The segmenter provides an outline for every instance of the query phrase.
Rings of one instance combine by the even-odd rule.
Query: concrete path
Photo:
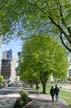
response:
[[[53,102],[51,101],[51,97],[47,95],[41,94],[36,95],[38,94],[29,94],[29,98],[30,96],[33,100],[33,101],[27,104],[24,108],[67,108],[68,107],[67,103],[63,100],[59,99],[59,101],[57,102]],[[0,108],[13,108],[13,106],[15,103],[16,99],[20,97],[19,92],[21,89],[22,88],[13,87],[11,88],[7,88],[0,90]],[[32,89],[24,89],[30,92],[28,93],[34,93],[37,92],[32,90]]]
[[[16,101],[16,98],[14,97],[15,98],[11,97],[13,98],[9,97],[4,96],[6,97],[0,97],[0,108],[13,108],[14,105]]]
[[[32,102],[28,104],[25,108],[67,108],[68,107],[67,103],[63,100],[61,99],[60,98],[58,102],[54,101],[54,102],[51,101],[51,97],[43,94],[35,95],[32,94],[28,96],[30,97],[34,100]]]
[[[53,102],[51,101],[51,97],[47,95],[42,94],[36,95],[38,94],[30,94],[29,97],[30,97],[34,100],[33,101],[27,104],[24,108],[67,108],[68,107],[67,103],[63,100],[60,99],[58,102]],[[0,108],[13,108],[15,102],[18,97],[19,99],[20,95],[18,94],[9,94],[7,95],[0,95]]]

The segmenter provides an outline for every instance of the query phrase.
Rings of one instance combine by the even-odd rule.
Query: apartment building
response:
[[[6,80],[10,80],[15,81],[16,77],[16,58],[13,54],[12,50],[11,49],[2,53],[1,67],[1,73],[4,77]]]

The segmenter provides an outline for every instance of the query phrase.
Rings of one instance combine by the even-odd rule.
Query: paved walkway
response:
[[[16,103],[16,98],[4,97],[0,97],[0,108],[13,108],[15,101]]]
[[[68,107],[67,103],[63,100],[59,99],[59,101],[57,102],[53,102],[51,101],[51,97],[47,95],[42,94],[36,95],[38,94],[30,94],[29,97],[30,97],[34,100],[33,101],[29,103],[29,104],[24,107],[25,108],[67,108]],[[18,94],[9,94],[7,95],[0,95],[0,108],[13,108],[15,102],[18,97],[19,99],[20,95]]]
[[[25,108],[67,108],[68,107],[67,103],[63,100],[59,99],[59,101],[57,102],[53,102],[51,101],[51,97],[47,95],[41,94],[37,95],[37,94],[30,94],[29,97],[30,97],[34,100],[27,105],[26,106]],[[20,97],[20,95],[18,93],[19,89],[14,87],[12,88],[7,88],[3,90],[4,89],[0,90],[1,94],[0,95],[0,108],[13,108],[14,105],[16,101],[16,99]],[[30,93],[32,93],[33,90],[31,89],[29,89]],[[6,93],[9,91],[9,94]],[[35,93],[34,91],[33,93]]]
[[[28,96],[30,97],[34,100],[28,104],[25,108],[67,108],[68,106],[66,102],[64,100],[60,99],[59,100],[58,102],[54,102],[56,101],[52,102],[51,99],[51,97],[43,94],[36,95],[35,93],[34,95],[32,94]]]

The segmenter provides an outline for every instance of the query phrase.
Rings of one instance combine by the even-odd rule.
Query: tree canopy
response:
[[[53,74],[54,78],[60,79],[60,78],[62,79],[66,77],[67,75],[67,68],[68,64],[65,50],[62,46],[58,44],[58,42],[49,36],[45,35],[38,34],[40,35],[33,35],[30,39],[26,40],[24,44],[23,43],[22,52],[20,54],[19,68],[20,74],[24,80],[27,79],[25,80],[29,80],[28,81],[33,79],[34,81],[38,81],[40,80],[42,82],[43,86],[43,91],[45,92],[44,88],[45,88],[46,83],[50,75]]]
[[[49,32],[51,34],[52,31],[52,34],[56,34],[59,35],[60,38],[62,42],[66,49],[68,49],[71,53],[71,0],[0,0],[0,36],[6,36],[4,37],[9,36],[10,38],[10,34],[17,32],[18,32],[20,36],[21,32],[23,35],[26,31],[28,31],[26,32],[31,31],[30,33],[38,32],[47,33]]]

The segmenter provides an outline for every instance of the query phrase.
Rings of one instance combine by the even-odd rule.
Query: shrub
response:
[[[29,101],[30,101],[32,100],[28,97],[28,93],[23,90],[21,91],[20,92],[21,97],[18,99],[17,100],[13,108],[21,108],[25,106]]]
[[[4,78],[1,74],[0,76],[0,82],[1,84],[4,80]]]

